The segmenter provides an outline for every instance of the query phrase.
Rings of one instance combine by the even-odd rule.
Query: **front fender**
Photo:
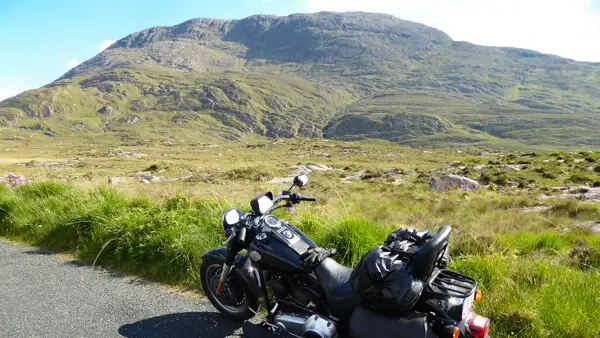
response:
[[[258,274],[258,270],[254,267],[251,260],[246,256],[239,253],[236,256],[234,268],[230,272],[257,298],[260,303],[264,303],[264,298]],[[228,249],[224,247],[217,247],[207,251],[202,255],[202,259],[209,257],[213,257],[225,262],[227,255]]]
[[[210,256],[213,257],[221,259],[222,259],[224,262],[227,256],[228,249],[224,247],[219,247],[208,250],[204,253],[201,258],[203,259]],[[236,263],[238,259],[242,255],[238,253],[236,257]]]

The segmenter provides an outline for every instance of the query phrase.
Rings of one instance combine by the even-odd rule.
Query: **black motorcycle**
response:
[[[203,289],[214,307],[229,318],[245,321],[257,315],[261,320],[260,329],[271,334],[284,336],[329,338],[338,337],[451,337],[488,338],[490,320],[473,312],[472,303],[482,298],[475,279],[447,269],[447,245],[451,230],[449,226],[443,226],[439,231],[428,236],[411,236],[420,238],[407,254],[384,245],[375,249],[364,258],[355,270],[341,265],[328,256],[333,251],[320,248],[300,230],[291,224],[271,214],[279,208],[290,207],[303,201],[316,201],[315,197],[301,196],[290,191],[295,187],[302,187],[309,181],[305,174],[294,178],[292,187],[275,198],[270,191],[251,199],[251,211],[245,213],[237,209],[230,209],[223,215],[223,227],[227,238],[222,247],[209,250],[203,256],[200,272]],[[306,264],[307,255],[315,265]]]

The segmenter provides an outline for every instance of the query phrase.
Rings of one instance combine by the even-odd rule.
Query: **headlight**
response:
[[[233,208],[228,210],[224,213],[222,221],[223,229],[226,233],[230,228],[237,225],[240,221],[242,216],[243,216],[243,212],[237,209]]]

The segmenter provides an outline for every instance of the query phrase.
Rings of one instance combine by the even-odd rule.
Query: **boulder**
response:
[[[342,183],[346,183],[347,184],[352,183],[352,180],[356,179],[360,179],[367,173],[367,169],[363,169],[348,176],[347,176],[341,180]]]
[[[453,175],[446,175],[439,178],[433,178],[430,183],[430,187],[435,191],[442,192],[454,189],[471,190],[476,189],[480,189],[482,186],[477,182],[473,180],[463,176]]]
[[[290,176],[292,177],[277,177],[268,182],[270,184],[289,184],[293,182],[294,176]]]
[[[522,168],[526,165],[512,165],[508,164],[510,165],[501,165],[500,168],[506,170],[518,171],[522,170]]]
[[[595,233],[600,233],[600,221],[589,221],[591,222],[586,222],[578,224],[577,225],[576,227],[580,229],[592,231],[590,232]]]
[[[113,115],[114,113],[114,112],[113,108],[107,105],[105,106],[103,106],[99,111],[98,109],[98,113],[105,115]]]
[[[119,118],[117,121],[122,124],[134,124],[140,122],[141,120],[138,116],[132,115],[133,116],[122,117],[124,118]]]
[[[128,178],[124,176],[115,176],[113,177],[109,177],[108,179],[108,183],[109,185],[112,184],[124,183],[125,182],[129,179]]]
[[[291,167],[289,167],[295,169],[297,174],[306,174],[311,172],[312,171],[323,171],[336,170],[336,169],[332,167],[328,167],[327,165],[319,164],[309,164],[307,165],[299,164]]]

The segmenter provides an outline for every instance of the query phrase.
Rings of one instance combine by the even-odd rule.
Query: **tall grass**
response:
[[[280,214],[297,225],[320,245],[337,248],[339,252],[337,259],[349,266],[355,265],[367,251],[380,244],[392,229],[402,226],[436,229],[439,224],[448,223],[455,225],[451,241],[452,255],[452,268],[475,277],[484,291],[484,300],[478,305],[478,311],[492,319],[493,337],[598,337],[600,329],[600,277],[597,268],[600,263],[600,237],[574,231],[563,231],[571,216],[597,217],[597,208],[572,202],[557,202],[554,208],[541,215],[517,212],[518,208],[531,205],[531,200],[488,192],[433,195],[410,189],[405,191],[388,191],[389,198],[379,200],[376,205],[366,203],[368,195],[360,192],[347,199],[347,204],[338,206],[341,212],[332,212],[332,205],[319,204],[293,214]],[[164,198],[159,201],[124,195],[108,188],[86,190],[63,184],[47,182],[10,189],[0,186],[0,235],[60,251],[68,251],[89,262],[140,275],[153,280],[179,285],[199,285],[199,267],[203,251],[219,245],[224,240],[220,223],[222,214],[229,206],[241,207],[234,201],[218,198],[206,199],[190,198],[179,195]]]

